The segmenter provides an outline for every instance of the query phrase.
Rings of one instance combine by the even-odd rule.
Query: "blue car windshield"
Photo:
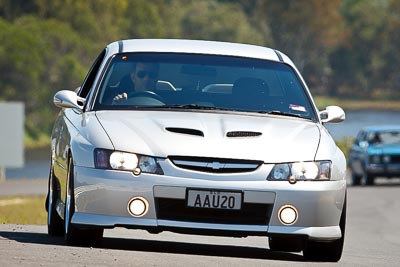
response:
[[[396,131],[395,130],[391,131],[387,131],[373,132],[368,133],[367,138],[369,144],[376,145],[383,145],[396,144],[400,144],[400,131]]]
[[[166,53],[125,53],[114,56],[110,62],[99,86],[93,108],[94,110],[163,109],[173,110],[178,109],[214,111],[231,111],[265,113],[306,118],[316,121],[316,113],[301,81],[295,72],[289,65],[279,62],[257,59],[227,56],[192,54]]]

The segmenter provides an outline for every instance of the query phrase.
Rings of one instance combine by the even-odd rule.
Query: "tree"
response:
[[[0,100],[24,101],[26,105],[27,128],[30,135],[35,135],[37,131],[49,134],[56,109],[51,103],[54,93],[61,89],[73,89],[80,85],[93,60],[106,44],[119,39],[138,38],[179,38],[227,41],[265,45],[282,51],[292,58],[313,91],[323,94],[338,95],[369,96],[388,91],[389,96],[398,95],[397,89],[400,85],[400,53],[397,48],[400,41],[400,2],[396,0],[334,0],[330,1],[310,0],[148,0],[120,0],[116,1],[102,0],[0,0],[0,70],[2,74],[0,80]]]
[[[66,24],[51,20],[41,20],[31,16],[17,18],[12,24],[0,19],[0,36],[3,41],[0,50],[0,70],[3,75],[0,81],[0,98],[4,100],[21,101],[25,102],[26,116],[26,130],[32,135],[36,135],[41,131],[49,133],[55,110],[51,104],[51,100],[55,92],[61,89],[73,89],[81,84],[87,67],[82,67],[82,62],[89,61],[90,47]],[[92,61],[95,56],[90,56]]]
[[[257,16],[261,21],[267,21],[271,32],[273,46],[278,49],[289,55],[306,78],[311,86],[323,86],[322,90],[327,86],[326,83],[331,74],[331,69],[328,61],[330,52],[339,44],[343,41],[344,37],[343,30],[343,21],[339,12],[339,8],[341,4],[340,0],[325,1],[315,0],[296,0],[266,1],[258,0],[256,4]]]
[[[259,34],[259,32],[252,27],[246,15],[238,4],[232,3],[226,3],[222,4],[217,1],[186,1],[187,4],[181,16],[180,24],[182,29],[182,37],[190,39],[203,39],[223,41],[241,42],[262,45],[264,41],[263,35]]]
[[[381,59],[384,63],[381,68],[381,73],[387,75],[383,75],[384,83],[383,83],[385,88],[389,88],[389,95],[393,96],[399,96],[398,91],[400,87],[400,71],[399,67],[400,63],[400,55],[398,45],[400,42],[400,18],[398,14],[400,13],[400,2],[395,0],[389,0],[387,10],[385,13],[385,25],[382,40],[381,40],[383,48],[382,51],[382,59]]]
[[[330,60],[335,74],[332,83],[332,87],[341,87],[343,92],[356,96],[370,96],[374,88],[383,87],[382,78],[386,75],[383,70],[387,64],[383,56],[387,50],[387,46],[391,41],[392,36],[386,36],[386,41],[383,41],[386,30],[387,20],[386,14],[388,6],[386,0],[373,1],[351,0],[344,0],[341,10],[346,23],[347,34],[347,38],[346,42],[337,47],[333,52]]]

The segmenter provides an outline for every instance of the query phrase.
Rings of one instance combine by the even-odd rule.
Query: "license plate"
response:
[[[240,210],[242,201],[242,193],[238,192],[217,191],[211,190],[188,190],[187,203],[188,207],[202,208],[217,209]]]

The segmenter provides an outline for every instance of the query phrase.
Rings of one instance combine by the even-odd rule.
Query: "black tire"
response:
[[[375,184],[375,177],[370,174],[366,173],[365,178],[365,184],[370,186]]]
[[[103,228],[84,229],[80,229],[73,225],[71,222],[72,217],[75,210],[74,197],[74,192],[73,188],[74,178],[73,176],[74,170],[73,160],[70,156],[68,163],[68,171],[66,193],[66,199],[64,215],[64,235],[66,243],[70,245],[97,245],[101,243],[103,235]]]
[[[347,196],[345,199],[341,217],[340,220],[340,227],[342,234],[341,238],[332,242],[325,242],[309,240],[306,243],[305,250],[304,248],[303,254],[304,258],[309,261],[338,262],[341,258],[344,245],[346,219],[347,201]]]
[[[352,176],[352,185],[355,186],[361,185],[362,175],[359,175],[355,174],[352,170],[351,178]]]
[[[364,164],[363,175],[364,181],[366,186],[367,185],[369,186],[374,185],[374,183],[375,177],[369,173],[368,172],[365,165]]]
[[[47,218],[47,222],[48,234],[51,236],[62,236],[64,232],[63,223],[62,219],[60,217],[57,212],[56,207],[56,203],[58,195],[58,187],[57,189],[55,178],[53,174],[52,167],[51,168],[49,174],[48,192],[46,202],[46,208],[48,213]]]

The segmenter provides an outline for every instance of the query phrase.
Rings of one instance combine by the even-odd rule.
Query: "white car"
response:
[[[330,106],[319,112],[305,82],[292,62],[285,54],[273,49],[250,45],[209,41],[144,39],[118,41],[108,45],[95,61],[81,87],[74,91],[60,91],[54,97],[54,104],[62,108],[56,120],[51,139],[51,165],[47,203],[48,217],[48,234],[53,235],[65,235],[66,242],[72,244],[84,242],[95,243],[101,241],[104,228],[123,227],[133,229],[145,229],[152,233],[171,231],[180,233],[233,236],[267,236],[272,251],[301,251],[308,260],[338,261],[342,254],[345,229],[346,207],[346,161],[342,152],[336,145],[323,123],[344,121],[345,113],[340,107]]]

